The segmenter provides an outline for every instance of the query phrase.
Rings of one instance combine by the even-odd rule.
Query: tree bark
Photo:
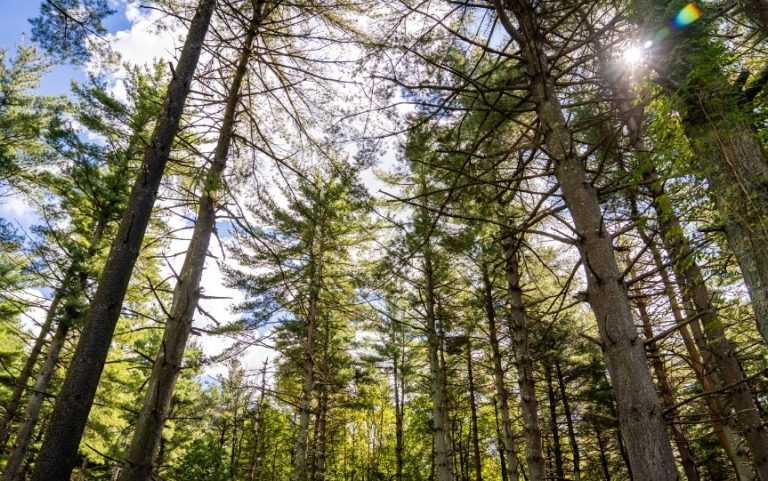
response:
[[[478,421],[473,368],[472,351],[472,346],[471,339],[468,334],[468,339],[466,347],[467,363],[470,403],[471,429],[472,443],[474,460],[475,478],[476,481],[482,481],[482,461],[480,447]]]
[[[514,437],[512,429],[508,400],[509,396],[505,383],[498,337],[498,332],[496,323],[495,308],[493,302],[493,289],[488,271],[488,265],[484,263],[481,265],[482,273],[484,303],[489,330],[489,338],[492,357],[495,389],[498,400],[498,409],[501,419],[500,439],[502,443],[501,447],[506,459],[506,475],[507,481],[518,481],[519,476],[514,444]]]
[[[645,336],[650,342],[647,343],[648,356],[655,373],[663,406],[668,410],[667,415],[672,433],[672,438],[677,448],[688,481],[698,481],[700,478],[697,470],[694,456],[680,420],[675,404],[673,392],[666,369],[663,356],[655,342],[650,341],[654,336],[651,319],[644,299],[636,300],[636,306],[642,323]]]
[[[166,95],[162,112],[144,157],[140,173],[132,189],[119,229],[103,271],[86,322],[53,412],[52,418],[32,476],[33,481],[67,481],[75,464],[77,452],[104,365],[129,281],[138,255],[174,139],[176,135],[186,99],[214,8],[217,0],[201,0],[192,22],[187,38]]]
[[[649,177],[648,184],[657,214],[661,238],[672,259],[672,268],[683,282],[682,291],[683,295],[695,309],[695,315],[700,319],[691,324],[694,329],[699,321],[704,327],[703,333],[709,348],[702,351],[705,363],[716,367],[725,386],[734,386],[725,392],[726,397],[735,410],[737,419],[753,457],[753,466],[761,480],[768,481],[768,431],[763,424],[753,396],[749,387],[746,383],[732,344],[727,338],[717,312],[712,303],[712,297],[704,281],[703,274],[695,259],[693,250],[685,236],[670,199],[664,192],[662,185],[654,171],[648,171],[644,177]]]
[[[550,415],[550,428],[552,436],[552,444],[555,466],[555,479],[564,480],[565,476],[564,465],[560,440],[559,426],[557,420],[557,394],[554,387],[551,364],[545,364],[545,376],[546,380]]]
[[[312,409],[311,405],[315,382],[315,327],[317,320],[319,299],[323,267],[322,260],[324,249],[324,231],[323,220],[320,218],[320,225],[316,227],[320,233],[312,239],[309,246],[310,250],[309,260],[310,268],[310,280],[308,304],[306,319],[306,330],[304,380],[302,391],[302,396],[299,407],[299,429],[295,447],[296,455],[294,462],[293,481],[308,481],[309,437],[309,427]]]
[[[573,421],[573,416],[568,399],[565,380],[561,368],[559,360],[555,359],[555,368],[565,417],[566,421],[569,441],[572,453],[573,467],[573,481],[580,481],[581,470],[580,463],[580,453]]]
[[[252,15],[227,95],[225,111],[214,154],[213,161],[207,173],[200,198],[194,230],[174,292],[169,318],[166,323],[160,350],[153,365],[146,395],[136,424],[136,428],[121,471],[118,481],[146,481],[150,479],[158,445],[162,436],[163,426],[168,415],[176,381],[183,362],[183,358],[200,295],[200,285],[210,241],[216,222],[216,205],[221,187],[223,173],[226,167],[235,126],[242,82],[246,72],[262,9],[263,2],[255,1]]]
[[[69,324],[65,322],[60,322],[52,339],[45,359],[29,398],[24,418],[20,426],[3,473],[2,481],[22,481],[20,469],[25,459],[44,400],[48,394],[47,390],[55,370],[62,349],[65,343],[69,329]]]
[[[507,283],[507,295],[510,306],[509,329],[514,357],[518,375],[518,383],[520,391],[522,417],[526,443],[526,458],[528,470],[528,479],[532,481],[543,481],[546,477],[546,472],[542,446],[542,436],[538,416],[538,402],[536,398],[533,361],[529,347],[527,319],[520,282],[519,264],[517,258],[520,239],[512,232],[505,232],[502,240],[503,246],[505,271]]]
[[[266,380],[267,360],[265,360],[262,370],[261,391],[259,395],[259,399],[257,403],[253,427],[251,434],[249,458],[245,476],[246,481],[254,481],[254,477],[258,459],[258,448],[261,441],[261,432],[264,413],[266,406],[265,400],[266,386]]]
[[[668,274],[659,250],[641,227],[638,231],[644,242],[648,245],[663,284],[668,299],[675,323],[681,326],[679,330],[688,354],[689,361],[696,377],[705,392],[716,391],[721,383],[712,379],[710,370],[706,369],[689,324],[683,324],[685,319],[677,299],[675,286]],[[706,396],[706,402],[715,434],[726,456],[733,466],[739,480],[748,480],[753,478],[750,474],[752,470],[751,463],[740,458],[737,447],[739,443],[737,435],[728,423],[727,409],[720,396],[716,395]],[[695,312],[692,308],[689,315],[694,316]]]
[[[395,454],[396,466],[395,481],[403,481],[403,471],[404,461],[403,457],[404,447],[404,407],[405,385],[399,380],[403,377],[401,359],[401,355],[404,355],[404,345],[399,349],[394,349],[397,339],[397,333],[394,322],[392,325],[392,334],[393,356],[392,360],[393,368],[393,381],[395,404],[395,433],[396,437]]]
[[[530,83],[531,100],[535,105],[547,151],[554,162],[555,175],[560,185],[564,200],[573,220],[588,284],[588,299],[597,320],[606,364],[610,372],[619,412],[619,422],[626,444],[635,479],[639,481],[675,481],[678,476],[662,410],[647,366],[643,343],[634,325],[626,290],[617,265],[610,235],[606,230],[596,190],[587,177],[585,168],[575,146],[557,95],[554,77],[551,73],[542,35],[532,5],[526,0],[507,0],[506,5],[518,18],[519,30],[512,25],[501,3],[497,0],[497,11],[508,33],[520,43]]]
[[[60,286],[56,291],[47,310],[46,317],[41,327],[40,331],[20,373],[14,380],[14,384],[11,396],[5,407],[5,411],[0,421],[0,449],[5,448],[9,437],[12,423],[18,411],[23,394],[28,388],[28,384],[49,334],[59,305],[63,298],[64,291]],[[74,274],[72,266],[70,268],[64,277],[62,285],[72,281]]]
[[[449,426],[445,385],[445,372],[440,358],[441,346],[440,335],[438,331],[435,306],[435,298],[434,275],[430,253],[424,252],[424,275],[426,283],[424,296],[426,315],[426,331],[431,383],[432,408],[435,461],[435,466],[438,481],[453,481],[453,452],[449,438]]]
[[[497,438],[497,442],[501,449],[498,449],[500,462],[501,473],[502,477],[502,481],[509,481],[508,478],[507,466],[504,446],[504,442],[502,440],[502,433],[499,421],[498,402],[494,396],[493,400],[494,412],[495,423]]]

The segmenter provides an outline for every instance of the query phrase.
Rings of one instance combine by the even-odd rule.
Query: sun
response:
[[[636,66],[642,63],[643,59],[645,55],[644,49],[638,46],[633,46],[625,50],[622,55],[623,60],[627,65],[632,66]]]

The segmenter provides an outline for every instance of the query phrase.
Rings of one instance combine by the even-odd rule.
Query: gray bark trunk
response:
[[[484,303],[489,329],[489,337],[493,364],[494,384],[498,401],[498,410],[501,418],[500,437],[502,444],[501,449],[505,456],[506,477],[508,481],[519,481],[517,457],[515,453],[514,438],[508,404],[509,395],[505,383],[498,337],[498,332],[493,301],[493,292],[487,264],[482,264],[482,270]]]
[[[58,323],[57,329],[51,341],[46,357],[29,398],[24,418],[20,426],[3,473],[2,481],[19,481],[23,479],[20,475],[20,470],[25,459],[34,431],[44,399],[48,395],[47,390],[56,368],[58,360],[66,339],[69,328],[67,323]]]
[[[424,254],[424,274],[426,283],[424,297],[425,302],[427,339],[431,386],[433,427],[435,459],[435,465],[438,481],[453,481],[453,454],[450,440],[449,426],[445,388],[445,374],[440,357],[440,350],[441,341],[437,326],[435,302],[434,274],[429,253]]]
[[[685,237],[681,226],[669,199],[663,191],[663,187],[653,171],[645,176],[650,177],[649,184],[657,213],[661,238],[673,261],[673,270],[683,282],[683,295],[695,309],[695,315],[700,318],[690,326],[695,329],[700,321],[703,326],[703,334],[707,341],[708,349],[703,350],[705,364],[712,365],[719,371],[723,386],[734,386],[725,391],[726,398],[736,411],[736,418],[752,454],[754,468],[761,480],[768,481],[768,431],[763,424],[749,386],[745,383],[743,373],[734,351],[734,347],[727,338],[717,312],[712,303],[712,297],[704,281],[703,274],[694,257],[693,250]]]
[[[130,194],[125,212],[95,293],[85,325],[54,410],[32,477],[33,481],[67,481],[75,464],[78,449],[121,310],[124,297],[142,242],[181,117],[184,105],[216,2],[216,0],[201,0],[191,24],[189,32],[167,93],[162,112],[144,157],[140,173]]]
[[[0,422],[0,449],[4,449],[8,440],[12,423],[18,411],[23,393],[28,389],[27,385],[33,373],[39,357],[47,339],[60,302],[62,301],[64,291],[60,286],[56,291],[54,296],[48,308],[44,322],[32,348],[19,375],[14,380],[14,386],[9,400],[5,407],[5,411]],[[70,267],[62,282],[62,286],[71,281],[74,273]]]
[[[248,28],[233,77],[227,93],[225,111],[214,154],[213,161],[207,173],[199,200],[197,216],[194,229],[174,291],[169,317],[166,322],[161,347],[154,362],[145,397],[118,481],[146,481],[150,479],[165,421],[169,412],[175,384],[182,366],[183,358],[200,295],[200,285],[210,241],[216,223],[216,205],[221,187],[223,173],[226,167],[239,104],[241,85],[248,65],[261,11],[259,3],[254,8],[253,16]]]
[[[518,374],[518,383],[520,391],[522,417],[526,443],[526,458],[528,470],[528,479],[532,481],[543,481],[546,477],[546,472],[542,444],[542,436],[538,416],[538,403],[536,396],[533,365],[533,361],[529,347],[527,318],[523,301],[518,260],[518,250],[519,240],[513,232],[505,232],[503,240],[507,286],[507,294],[510,305],[509,328],[515,362]]]
[[[532,101],[535,105],[546,148],[554,163],[555,174],[560,185],[565,203],[574,222],[588,285],[588,299],[597,320],[604,354],[618,406],[618,417],[634,476],[637,481],[676,481],[678,476],[662,410],[647,366],[643,343],[634,325],[627,293],[616,262],[610,234],[606,230],[596,190],[589,180],[566,123],[557,95],[540,31],[531,4],[524,0],[507,0],[506,5],[517,15],[520,31],[509,22],[503,7],[498,10],[510,35],[520,39],[522,52],[527,67]]]
[[[695,459],[677,411],[674,407],[676,403],[665,365],[663,356],[655,342],[651,341],[647,343],[648,356],[655,373],[663,405],[667,409],[672,409],[667,414],[672,434],[672,438],[677,448],[688,481],[696,481],[700,479],[696,466]],[[654,336],[652,324],[645,299],[641,298],[635,302],[642,323],[646,340],[651,340]]]

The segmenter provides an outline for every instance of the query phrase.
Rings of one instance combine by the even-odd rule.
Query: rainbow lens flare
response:
[[[700,18],[702,14],[700,8],[694,3],[692,2],[687,4],[684,8],[679,11],[675,17],[673,22],[675,26],[679,28],[687,26],[691,24]]]

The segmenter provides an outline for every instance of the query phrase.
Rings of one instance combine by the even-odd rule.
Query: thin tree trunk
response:
[[[75,319],[60,319],[50,343],[46,357],[31,392],[26,409],[24,418],[18,429],[8,460],[3,473],[3,481],[19,480],[24,479],[24,472],[20,470],[24,461],[28,456],[29,448],[39,416],[45,396],[49,396],[48,389],[55,370],[68,333]],[[81,291],[85,292],[89,277],[87,272],[73,263],[69,268],[64,282],[57,292],[57,298],[53,300],[57,305],[64,300],[71,283],[78,285]],[[83,261],[89,260],[93,258],[103,237],[107,224],[106,220],[99,220],[94,227],[94,231]],[[53,301],[50,309],[56,310]]]
[[[306,322],[306,331],[304,381],[302,389],[302,396],[299,408],[299,429],[295,449],[296,453],[293,476],[294,481],[308,481],[308,454],[309,428],[311,413],[311,405],[315,382],[315,329],[318,313],[318,306],[322,273],[322,257],[324,250],[324,231],[323,222],[321,218],[319,228],[319,239],[313,238],[310,242],[310,280],[308,306]],[[319,247],[315,248],[315,242],[319,242]]]
[[[559,360],[555,359],[555,366],[559,389],[566,421],[569,441],[572,453],[573,465],[573,481],[580,481],[581,468],[580,465],[580,453],[574,428],[573,417],[566,390],[566,383],[561,368]]]
[[[468,341],[466,347],[468,378],[469,385],[471,424],[471,430],[473,453],[474,459],[475,477],[476,481],[482,481],[482,461],[480,452],[480,448],[477,409],[476,403],[475,388],[472,357],[472,346],[471,339],[468,334]]]
[[[703,333],[709,349],[699,350],[704,357],[705,365],[712,365],[717,369],[725,386],[734,386],[723,393],[735,410],[737,419],[752,455],[754,468],[761,480],[768,481],[768,431],[764,426],[749,386],[745,383],[740,364],[735,355],[735,348],[727,338],[718,314],[712,303],[712,297],[704,281],[703,274],[695,259],[693,250],[685,236],[681,225],[669,198],[663,190],[663,186],[653,170],[645,173],[657,214],[660,234],[665,247],[672,259],[672,268],[683,283],[682,295],[692,305],[699,320],[693,322],[691,328],[695,330],[699,321],[704,326]]]
[[[512,232],[505,232],[502,240],[504,249],[505,270],[507,282],[507,293],[511,311],[509,318],[509,329],[518,377],[518,383],[520,391],[522,417],[526,443],[526,457],[529,479],[533,481],[543,481],[546,477],[546,473],[542,445],[542,438],[538,415],[538,403],[536,397],[533,367],[533,361],[529,347],[527,318],[523,301],[518,260],[518,247],[520,239]]]
[[[488,271],[488,265],[484,263],[481,265],[482,273],[484,303],[489,330],[489,335],[492,357],[496,395],[498,399],[498,409],[501,416],[501,427],[500,436],[502,443],[501,447],[506,457],[506,476],[508,481],[518,481],[519,477],[511,420],[509,412],[508,393],[505,383],[498,337],[498,331],[496,323],[495,308],[493,304],[493,289]]]
[[[5,407],[5,411],[0,421],[0,449],[5,447],[9,437],[12,423],[17,414],[23,393],[28,389],[27,385],[32,375],[42,350],[45,344],[51,329],[58,307],[64,296],[64,289],[60,286],[55,292],[47,311],[45,319],[39,333],[20,373],[14,380],[14,384],[11,396]],[[74,265],[69,268],[62,281],[62,287],[73,280],[74,273]]]
[[[662,410],[647,366],[643,343],[634,325],[626,290],[617,265],[610,235],[606,229],[595,187],[590,182],[568,126],[559,101],[540,28],[533,8],[527,0],[507,0],[506,4],[516,15],[520,29],[516,29],[507,16],[501,1],[497,0],[497,11],[509,35],[520,44],[530,80],[531,100],[535,105],[546,148],[554,163],[554,171],[579,238],[579,246],[588,284],[588,299],[597,320],[606,364],[611,374],[611,379],[619,410],[619,423],[626,442],[633,471],[638,481],[675,481],[678,476]]]
[[[598,445],[600,457],[600,462],[604,477],[606,481],[611,481],[612,478],[609,467],[609,463],[607,457],[607,452],[604,439],[602,433],[597,425],[595,425],[594,428]]]
[[[207,173],[200,199],[194,230],[174,292],[169,318],[166,323],[161,348],[154,363],[147,390],[132,439],[118,481],[146,481],[150,479],[158,445],[169,410],[177,377],[182,365],[183,357],[200,294],[200,285],[211,235],[215,226],[215,214],[217,198],[221,189],[222,175],[225,169],[235,125],[242,81],[246,72],[261,13],[262,2],[255,2],[251,20],[227,95],[225,112],[212,163]]]
[[[564,465],[560,440],[559,426],[557,420],[557,394],[553,382],[551,364],[547,363],[545,366],[545,376],[546,380],[550,415],[550,428],[552,435],[552,443],[555,466],[555,478],[559,480],[565,480]]]
[[[688,354],[692,369],[705,392],[709,392],[717,390],[721,383],[712,379],[711,373],[706,369],[689,324],[684,324],[685,317],[682,312],[677,299],[675,286],[669,276],[658,248],[641,227],[638,231],[644,242],[648,245],[666,292],[675,323],[681,326],[679,330]],[[735,468],[738,480],[748,480],[753,478],[750,474],[752,470],[751,462],[743,460],[739,455],[737,447],[739,443],[737,436],[728,422],[727,409],[722,400],[720,395],[709,395],[705,399],[710,415],[711,421],[715,434],[728,459]],[[692,308],[689,316],[694,316],[695,312]]]
[[[433,427],[435,459],[435,466],[438,481],[453,481],[453,454],[449,437],[449,426],[447,412],[447,404],[445,388],[445,372],[440,358],[441,348],[441,342],[437,326],[435,307],[434,273],[430,256],[428,252],[424,256],[424,273],[426,284],[425,292],[426,328],[431,384]]]
[[[738,261],[746,285],[750,294],[758,329],[768,343],[768,220],[768,157],[755,126],[758,122],[751,100],[739,85],[732,84],[716,55],[706,61],[700,58],[702,52],[711,47],[713,40],[706,37],[708,30],[703,28],[695,38],[687,38],[682,42],[667,42],[658,46],[663,50],[656,54],[667,61],[657,63],[656,69],[673,84],[677,85],[672,93],[682,100],[680,108],[684,131],[689,140],[699,172],[706,178],[715,206],[724,222],[726,239]],[[636,11],[651,12],[666,7],[666,0],[634,0]],[[742,0],[741,4],[753,7],[759,4],[760,12],[768,16],[765,0]],[[755,458],[755,468],[764,481],[766,472],[761,460]],[[760,19],[753,16],[752,21]]]
[[[20,426],[3,473],[2,481],[21,481],[20,470],[25,459],[44,400],[48,394],[47,390],[56,368],[57,363],[69,331],[69,324],[65,322],[60,322],[52,339],[45,359],[29,398],[24,418]]]
[[[648,355],[656,376],[663,406],[668,410],[667,415],[672,433],[672,438],[677,448],[688,481],[698,481],[700,478],[697,470],[694,456],[687,438],[680,422],[678,412],[674,409],[675,401],[672,389],[661,352],[655,342],[648,342],[646,346],[648,351]],[[640,299],[635,303],[643,326],[644,333],[647,340],[651,340],[654,336],[651,320],[644,299]]]
[[[401,389],[399,379],[402,375],[402,370],[399,365],[400,352],[393,349],[393,356],[392,360],[393,368],[393,381],[395,404],[395,431],[396,437],[395,454],[396,466],[395,481],[403,481],[403,466],[404,462],[403,457],[404,446],[403,425],[404,418],[403,403],[404,394]],[[392,328],[393,346],[395,345],[396,335],[395,327],[393,322]]]
[[[189,32],[167,93],[162,112],[144,157],[140,173],[130,194],[121,223],[102,274],[81,336],[62,388],[57,400],[46,436],[32,476],[33,481],[67,481],[75,464],[78,449],[107,355],[126,291],[142,242],[174,139],[176,135],[186,99],[215,5],[217,0],[201,0],[191,24]]]
[[[497,436],[497,443],[501,449],[498,449],[500,461],[500,465],[502,478],[502,481],[508,481],[508,475],[507,471],[505,451],[507,451],[503,447],[504,443],[502,440],[502,432],[500,427],[499,418],[498,401],[494,396],[493,400],[494,412],[495,424]]]
[[[245,477],[246,481],[254,481],[254,474],[256,469],[258,458],[258,450],[261,439],[261,433],[264,411],[266,407],[265,401],[266,385],[266,373],[268,360],[265,360],[261,374],[261,390],[257,404],[252,433],[251,432],[250,451],[249,458]]]

